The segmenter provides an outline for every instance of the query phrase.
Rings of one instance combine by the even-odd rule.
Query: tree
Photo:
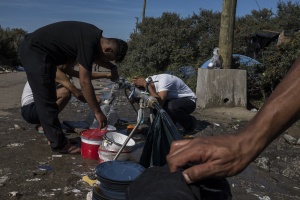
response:
[[[213,12],[209,10],[206,10],[200,9],[199,15],[194,14],[189,20],[191,20],[193,25],[194,31],[193,29],[194,40],[193,40],[197,45],[197,66],[201,65],[203,63],[208,59],[212,57],[213,49],[218,46],[219,40],[219,33],[220,25],[221,13],[219,12]]]
[[[277,19],[275,17],[271,10],[265,8],[260,11],[252,10],[251,15],[246,15],[242,17],[237,18],[235,27],[233,52],[236,53],[253,57],[254,51],[255,51],[254,46],[252,46],[253,42],[251,40],[251,36],[252,34],[264,32],[264,30],[268,30],[279,31],[279,26],[276,26],[275,20]]]
[[[18,48],[26,33],[26,31],[16,28],[12,29],[6,28],[8,29],[2,29],[0,25],[0,65],[5,65],[11,68],[15,66],[20,64],[20,62],[18,56]]]
[[[138,24],[138,32],[131,35],[131,39],[129,42],[129,47],[127,55],[122,66],[131,66],[129,67],[124,67],[120,68],[124,74],[128,75],[131,74],[138,74],[140,75],[152,73],[158,73],[166,71],[170,65],[181,65],[192,62],[195,62],[195,49],[197,46],[193,39],[191,21],[181,19],[179,15],[174,13],[164,13],[160,18],[146,17],[143,22]]]
[[[287,3],[283,2],[279,1],[279,2],[277,5],[277,9],[278,9],[277,13],[278,23],[279,27],[283,30],[300,30],[300,6],[299,2],[292,3],[291,1],[285,2]]]
[[[196,68],[212,55],[213,48],[217,46],[218,42],[219,27],[220,21],[220,13],[214,13],[211,11],[201,10],[199,15],[194,14],[190,17],[182,18],[177,14],[173,13],[163,13],[160,18],[147,17],[143,22],[138,24],[138,32],[130,35],[129,47],[127,55],[120,69],[125,76],[129,76],[135,74],[145,76],[152,74],[165,72],[166,70],[172,71],[176,74],[178,68],[184,65],[194,66]]]

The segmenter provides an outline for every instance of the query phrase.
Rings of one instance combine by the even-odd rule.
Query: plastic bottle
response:
[[[109,115],[108,116],[108,120],[107,118],[108,122],[108,125],[112,125],[113,126],[117,123],[119,119],[119,115],[117,109],[118,108],[112,108],[110,111]]]
[[[143,124],[144,122],[144,110],[140,109],[138,112],[137,121],[138,122],[141,120],[140,124]]]
[[[92,123],[91,123],[89,128],[92,129],[94,129],[99,128],[99,124],[97,119],[96,119],[93,111],[90,111],[89,115],[88,116],[88,120],[90,120],[91,116],[93,120]],[[104,105],[100,106],[101,110],[103,113],[103,114],[107,116],[108,111],[109,113],[110,106],[108,105]],[[109,125],[111,125],[110,123]]]
[[[208,65],[208,69],[220,69],[222,67],[222,63],[220,59],[219,50],[220,49],[216,47],[215,49],[214,47],[213,53],[213,57],[211,59],[209,64]]]

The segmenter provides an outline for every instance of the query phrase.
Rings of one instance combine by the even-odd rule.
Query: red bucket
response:
[[[102,140],[102,138],[105,134],[107,131],[107,129],[103,130],[97,129],[87,129],[89,130],[82,131],[81,134],[81,154],[83,158],[93,160],[98,160],[99,158],[98,150]]]

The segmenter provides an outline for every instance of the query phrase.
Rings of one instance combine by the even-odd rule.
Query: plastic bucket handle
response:
[[[105,133],[109,131],[107,131],[108,127],[107,125],[104,130],[100,129],[96,129],[90,134],[91,135],[86,138],[89,139],[99,130],[100,133],[104,135],[105,135]]]

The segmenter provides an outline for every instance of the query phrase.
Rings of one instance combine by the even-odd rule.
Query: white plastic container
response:
[[[98,151],[99,159],[99,163],[105,162],[108,161],[112,161],[115,157],[120,149],[127,138],[127,136],[117,132],[108,132],[102,137],[102,141],[99,147]],[[131,152],[132,148],[136,143],[133,139],[130,139],[125,147],[118,157],[117,160],[129,160],[131,156]]]
[[[103,137],[102,143],[102,147],[109,151],[114,151],[118,152],[121,148],[128,137],[128,136],[121,133],[115,132],[106,132],[104,136]],[[131,152],[132,149],[136,143],[132,138],[130,138],[123,150],[122,152]]]
[[[99,157],[98,164],[99,162],[99,164],[104,162],[111,161],[112,161],[117,154],[117,152],[111,151],[107,151],[104,146],[104,148],[103,149],[101,144],[98,151]],[[117,160],[129,160],[130,156],[130,152],[121,152]]]

